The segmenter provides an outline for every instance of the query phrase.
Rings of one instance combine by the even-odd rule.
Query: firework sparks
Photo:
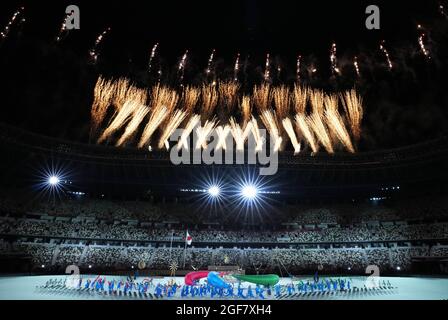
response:
[[[328,153],[332,154],[335,152],[334,151],[331,139],[323,121],[321,116],[317,113],[312,113],[311,115],[306,118],[308,125],[314,132],[320,142]]]
[[[252,116],[252,118],[250,122],[251,126],[251,131],[254,138],[256,144],[255,151],[256,152],[261,151],[263,146],[263,139],[260,133],[259,127],[257,122],[256,118]]]
[[[19,16],[23,14],[24,8],[25,7],[21,7],[15,12],[14,13],[10,19],[7,24],[4,28],[2,32],[0,32],[0,37],[2,40],[6,38],[15,22],[18,20]],[[24,18],[22,18],[22,23],[24,20]]]
[[[105,30],[96,38],[95,43],[93,47],[89,52],[89,55],[94,63],[96,63],[98,59],[99,54],[98,50],[99,46],[102,42],[105,36],[110,32],[111,28],[108,28]]]
[[[271,54],[267,53],[265,65],[264,78],[264,79],[267,83],[270,79],[270,55]]]
[[[301,144],[299,143],[292,123],[290,119],[289,118],[285,118],[282,122],[283,126],[285,129],[289,137],[294,149],[294,153],[295,155],[299,153],[300,153],[301,148]]]
[[[325,112],[326,123],[330,129],[347,149],[349,152],[354,153],[355,151],[351,141],[350,136],[344,124],[343,119],[338,111],[338,97],[335,95],[330,95],[325,98],[325,103],[326,107]]]
[[[166,106],[160,106],[152,110],[152,112],[150,118],[143,131],[142,135],[138,144],[138,148],[142,148],[146,145],[150,145],[150,141],[152,136],[157,129],[163,121],[167,116],[168,115]]]
[[[316,143],[314,135],[312,131],[308,125],[307,117],[303,114],[297,114],[295,117],[297,127],[305,138],[310,146],[313,152],[316,153],[318,152],[319,148],[318,144]]]
[[[152,64],[153,61],[157,51],[159,44],[160,43],[156,43],[153,47],[151,51],[150,57],[149,58],[148,66],[148,70],[149,74],[151,72]]]
[[[117,147],[121,146],[130,140],[135,133],[138,128],[145,118],[149,111],[148,107],[144,105],[140,105],[134,112],[131,120],[126,127],[125,131],[116,144]]]
[[[109,81],[99,77],[94,90],[94,99],[91,111],[91,137],[96,137],[111,105],[116,110],[97,142],[102,143],[123,128],[123,132],[115,145],[120,146],[128,144],[137,132],[142,129],[142,134],[138,143],[139,148],[149,144],[152,136],[157,130],[161,131],[158,148],[169,147],[167,141],[175,129],[190,115],[186,123],[187,127],[177,145],[178,149],[189,147],[186,140],[194,129],[198,133],[199,141],[195,147],[207,148],[207,140],[216,126],[219,139],[218,148],[226,148],[225,139],[231,133],[237,145],[237,150],[242,150],[251,131],[257,142],[258,151],[264,142],[261,138],[257,123],[250,108],[255,104],[260,118],[272,139],[275,152],[282,149],[284,140],[289,137],[296,155],[301,149],[300,139],[304,139],[315,153],[321,144],[329,154],[334,152],[333,142],[339,141],[349,152],[355,152],[350,136],[359,142],[361,131],[361,123],[363,115],[362,98],[353,90],[340,94],[345,114],[339,113],[338,95],[327,95],[321,90],[307,88],[296,84],[292,90],[285,86],[271,87],[267,84],[254,87],[252,96],[244,95],[240,98],[239,91],[240,85],[232,81],[220,83],[216,86],[206,85],[198,87],[187,86],[183,88],[180,103],[178,107],[179,96],[175,90],[158,84],[151,88],[149,100],[147,90],[135,87],[126,78],[121,78],[116,81]],[[218,103],[226,107],[230,121],[219,126],[215,110]],[[240,99],[241,125],[232,117],[233,109]],[[294,104],[295,122],[290,119],[291,104]],[[202,109],[199,114],[193,114],[200,99]],[[309,100],[311,115],[306,114]],[[145,126],[141,128],[146,117],[149,118]],[[205,121],[204,127],[200,127],[201,121]],[[271,99],[274,103],[271,110]],[[346,128],[344,115],[347,123]]]
[[[248,136],[252,129],[252,125],[250,122],[242,128],[232,116],[229,121],[231,130],[231,133],[235,141],[237,151],[243,151],[244,149],[245,141],[247,140]]]
[[[288,87],[284,86],[280,86],[273,89],[273,95],[276,112],[279,119],[283,119],[287,117],[289,115],[290,107],[290,91]]]
[[[238,75],[240,66],[239,62],[240,58],[240,53],[238,53],[235,61],[234,70],[234,81],[238,81]]]
[[[296,113],[300,114],[304,114],[305,113],[308,99],[309,90],[306,88],[296,85],[294,86],[293,95],[293,100],[294,106]]]
[[[198,124],[200,124],[200,115],[195,114],[191,117],[190,118],[184,130],[183,131],[181,136],[177,145],[177,150],[179,150],[183,147],[187,150],[189,149],[188,140],[187,140],[191,133]]]
[[[220,104],[226,107],[228,113],[231,114],[233,111],[238,101],[238,92],[240,88],[239,84],[235,82],[221,82],[218,87],[220,102]]]
[[[200,96],[200,90],[194,87],[188,86],[186,86],[183,91],[182,96],[182,104],[187,114],[190,114],[194,112],[197,103],[198,103]]]
[[[208,62],[206,70],[206,75],[208,76],[212,71],[212,67],[215,53],[215,49],[213,49],[208,60]]]
[[[74,13],[73,11],[70,13],[66,13],[66,14],[59,30],[58,34],[56,38],[56,42],[57,42],[61,41],[63,37],[67,30],[67,25],[66,27],[67,22]]]
[[[132,101],[127,101],[123,106],[103,133],[98,140],[98,144],[104,141],[114,133],[124,126],[123,125],[131,119],[132,115],[139,106],[138,102]]]
[[[115,87],[113,83],[104,79],[100,76],[98,79],[94,89],[94,99],[91,110],[91,136],[96,135],[101,124],[104,119],[107,112],[107,109],[113,100],[114,91]]]
[[[241,106],[242,113],[243,119],[243,126],[244,126],[249,122],[251,115],[251,104],[250,97],[245,95],[242,97]]]
[[[217,120],[213,119],[211,121],[207,120],[204,125],[205,126],[200,126],[196,128],[196,132],[198,139],[195,147],[198,149],[202,148],[205,149],[207,148],[207,144],[208,138],[212,132],[216,127],[216,121]]]
[[[169,138],[179,126],[185,118],[186,117],[186,113],[184,111],[180,110],[176,110],[171,117],[168,122],[159,141],[158,148],[162,149],[164,145],[168,151],[169,147],[169,142],[168,140]]]
[[[282,141],[282,136],[281,138],[279,127],[275,115],[272,111],[268,110],[265,110],[260,116],[261,119],[265,127],[269,132],[271,137],[274,141],[274,146],[273,150],[275,151],[279,151],[281,147]]]
[[[380,44],[380,49],[383,53],[385,57],[387,64],[389,68],[389,70],[392,70],[393,66],[392,62],[389,55],[388,51],[385,46],[385,41],[383,40]]]
[[[356,141],[360,140],[361,132],[361,125],[363,114],[362,98],[358,95],[354,89],[347,92],[341,96],[341,100],[342,100],[346,115],[348,119],[351,129],[351,131]]]
[[[202,112],[203,120],[208,119],[211,117],[218,103],[219,95],[217,91],[213,85],[203,85],[201,89],[201,98],[202,108],[203,106]]]
[[[321,116],[323,114],[324,110],[324,97],[325,97],[324,93],[320,90],[312,90],[310,95],[310,99],[312,110],[312,112],[317,114]]]
[[[300,55],[298,55],[296,63],[296,81],[299,82],[301,81],[301,66],[302,56]]]
[[[216,130],[218,137],[218,141],[216,146],[216,150],[218,150],[221,148],[224,150],[226,150],[227,146],[226,144],[226,140],[231,131],[231,127],[228,125],[224,125],[226,126],[218,126],[216,129]]]
[[[419,32],[418,41],[420,49],[423,55],[428,59],[432,58],[430,56],[429,50],[427,49],[425,44],[426,40],[426,36],[425,29],[424,29],[421,24],[417,25],[417,29]]]
[[[331,67],[333,75],[340,74],[340,69],[338,68],[337,59],[337,48],[336,43],[333,43],[331,47],[330,53],[330,57]]]
[[[271,100],[270,87],[268,84],[264,84],[259,86],[255,86],[253,90],[253,100],[255,105],[260,113],[264,111],[270,107]]]
[[[447,19],[448,19],[448,16],[445,10],[445,7],[443,3],[439,3],[438,9],[439,7],[439,12],[441,15],[442,16]]]
[[[183,82],[185,70],[186,62],[188,54],[188,50],[186,50],[180,61],[178,66],[179,80],[181,86],[183,86]]]

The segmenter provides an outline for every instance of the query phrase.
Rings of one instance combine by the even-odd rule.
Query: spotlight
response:
[[[402,269],[400,268],[402,267],[398,266],[396,267],[397,271],[400,271]]]
[[[252,185],[247,185],[242,187],[241,193],[243,197],[249,200],[252,200],[256,198],[258,193],[258,191],[256,187]]]
[[[92,267],[92,265],[89,265],[88,268],[91,269]]]
[[[41,268],[45,268],[45,265],[43,264],[42,263]]]
[[[51,186],[55,186],[59,184],[60,183],[60,179],[57,176],[53,175],[48,178],[48,182]]]
[[[220,192],[220,188],[218,186],[214,185],[210,187],[209,186],[208,193],[209,195],[213,197],[215,197],[219,196]]]

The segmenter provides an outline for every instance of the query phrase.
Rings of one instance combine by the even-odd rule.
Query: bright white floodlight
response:
[[[208,189],[208,192],[210,196],[215,197],[219,196],[220,192],[220,188],[218,186],[214,185],[212,186]]]
[[[252,185],[247,185],[242,187],[241,193],[244,198],[248,200],[252,200],[256,198],[258,193],[258,191],[256,187]]]
[[[53,175],[54,176],[50,176],[48,180],[48,182],[51,186],[55,186],[59,184],[60,180],[58,177]]]

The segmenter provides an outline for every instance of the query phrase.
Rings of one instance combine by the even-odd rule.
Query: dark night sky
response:
[[[223,74],[232,67],[237,52],[250,57],[250,81],[256,82],[257,70],[262,67],[267,52],[290,73],[294,73],[296,56],[300,53],[307,57],[307,62],[315,61],[321,70],[329,70],[328,54],[331,43],[336,40],[340,64],[347,63],[346,58],[358,54],[364,58],[362,67],[368,74],[361,84],[356,84],[366,98],[367,110],[365,125],[364,149],[386,148],[413,143],[446,133],[447,104],[448,100],[444,87],[447,56],[447,24],[438,14],[436,0],[407,1],[403,0],[383,1],[346,0],[342,1],[260,1],[252,0],[230,1],[151,1],[134,0],[120,1],[0,1],[0,28],[4,26],[11,15],[20,5],[24,5],[27,21],[19,30],[13,29],[9,38],[0,45],[0,79],[3,84],[1,91],[5,111],[3,121],[14,123],[49,135],[85,141],[93,86],[99,73],[109,76],[127,76],[141,86],[151,85],[144,75],[150,51],[155,42],[160,42],[159,61],[167,71],[175,65],[185,50],[190,49],[186,78],[197,82],[197,74],[203,71],[212,48],[217,49],[216,64]],[[58,45],[54,40],[63,19],[67,4],[77,4],[81,11],[81,30],[72,32]],[[433,26],[431,32],[432,48],[438,55],[430,65],[424,64],[418,56],[416,23]],[[378,52],[378,44],[381,39],[386,39],[393,57],[397,62],[397,71],[392,76],[376,68],[381,58]],[[97,37],[107,26],[113,29],[102,44],[99,64],[95,66],[87,65],[87,53]],[[377,4],[381,10],[381,31],[369,31],[364,27],[365,7],[370,4]],[[322,71],[322,82],[311,85],[334,89],[345,89],[354,85],[352,74],[335,84],[327,82],[328,74]]]

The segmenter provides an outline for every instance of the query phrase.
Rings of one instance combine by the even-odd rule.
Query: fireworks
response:
[[[251,121],[242,128],[232,116],[229,121],[231,130],[231,133],[235,141],[237,151],[243,151],[245,142],[247,140],[248,136],[252,129],[252,126]]]
[[[227,112],[230,114],[233,110],[238,101],[238,90],[240,89],[240,85],[238,83],[234,82],[221,82],[218,87],[219,95],[219,101],[221,105],[226,107]]]
[[[243,123],[244,127],[249,121],[251,116],[251,106],[250,97],[245,95],[246,96],[243,96],[241,103],[241,107],[243,119]]]
[[[149,59],[148,66],[148,70],[149,74],[151,72],[152,64],[154,58],[156,54],[157,48],[158,50],[159,43],[156,43],[153,47],[151,51],[151,52]]]
[[[296,134],[292,123],[290,119],[289,118],[285,118],[282,122],[283,126],[285,129],[289,137],[294,149],[294,154],[298,154],[300,152],[301,148],[301,144],[298,142]]]
[[[196,128],[196,133],[198,138],[197,141],[195,148],[198,149],[202,148],[205,149],[207,148],[207,144],[208,138],[209,136],[216,127],[216,121],[217,120],[213,119],[211,121],[207,120],[204,125],[205,126],[200,126]]]
[[[97,134],[98,129],[105,117],[107,110],[108,106],[112,103],[113,99],[114,92],[115,86],[111,81],[107,81],[101,77],[99,77],[95,86],[94,91],[94,99],[91,110],[91,137]]]
[[[217,91],[213,85],[203,85],[201,89],[201,96],[202,112],[203,120],[205,119],[209,119],[212,115],[218,103],[218,100],[219,96]]]
[[[389,70],[392,70],[393,66],[393,65],[390,58],[389,54],[385,46],[385,41],[383,40],[380,44],[380,49],[383,53],[385,57],[387,64],[389,68]]]
[[[264,79],[267,83],[270,79],[270,55],[271,54],[267,53],[265,65],[264,78]]]
[[[358,95],[354,89],[347,92],[341,96],[341,100],[342,100],[352,133],[356,141],[360,140],[361,132],[361,124],[363,116],[362,98]]]
[[[212,66],[215,53],[215,49],[213,49],[210,55],[207,66],[206,71],[207,77],[211,72]]]
[[[109,125],[103,133],[98,140],[98,144],[104,141],[114,133],[123,127],[124,124],[131,119],[131,117],[134,112],[139,106],[138,102],[132,101],[127,101],[120,110],[114,118],[110,125]]]
[[[200,124],[200,115],[194,114],[189,120],[184,130],[183,131],[179,141],[177,145],[177,150],[179,150],[183,147],[187,150],[189,149],[188,142],[187,138],[189,137],[191,133],[198,124]]]
[[[180,61],[178,66],[179,80],[181,86],[183,86],[184,73],[185,69],[186,61],[188,53],[188,50],[186,50]]]
[[[444,5],[441,2],[438,7],[439,8],[439,12],[444,18],[448,18],[448,15],[446,14]]]
[[[94,63],[96,63],[99,55],[98,50],[99,45],[101,44],[105,36],[110,32],[111,28],[108,28],[105,30],[96,38],[95,43],[93,47],[89,52],[89,55]]]
[[[169,144],[168,140],[169,138],[182,122],[185,118],[186,117],[186,113],[185,112],[180,110],[176,110],[173,114],[169,120],[161,137],[159,141],[158,148],[162,149],[164,145],[168,151],[169,148]]]
[[[330,57],[331,67],[333,75],[338,74],[340,74],[340,71],[337,64],[337,48],[336,43],[333,43],[331,47],[330,53]]]
[[[350,136],[344,124],[343,118],[341,116],[338,111],[338,97],[335,95],[330,95],[325,98],[325,106],[326,104],[325,114],[326,122],[328,126],[336,136],[347,149],[349,152],[354,153],[355,151],[351,141]]]
[[[182,98],[182,102],[184,109],[188,115],[194,112],[197,103],[198,103],[200,95],[200,90],[194,87],[188,86],[183,89]]]
[[[208,138],[215,128],[218,135],[218,148],[227,149],[226,139],[231,133],[238,151],[243,151],[250,132],[254,136],[256,143],[256,151],[259,151],[264,143],[254,112],[257,114],[271,137],[274,151],[280,151],[288,137],[296,154],[301,152],[302,146],[300,139],[304,139],[314,152],[318,152],[320,144],[330,153],[334,153],[333,142],[339,141],[350,152],[355,152],[354,145],[350,139],[351,134],[357,142],[361,134],[361,124],[363,113],[361,97],[353,90],[340,94],[345,113],[340,113],[338,109],[339,100],[336,94],[328,95],[320,90],[307,88],[296,84],[292,89],[286,86],[271,87],[267,84],[254,87],[252,95],[241,95],[239,84],[233,81],[220,83],[216,86],[205,84],[201,87],[185,86],[179,95],[175,89],[160,85],[153,86],[148,97],[148,90],[138,88],[123,77],[113,82],[99,77],[94,90],[94,99],[91,111],[91,137],[96,137],[100,127],[105,121],[109,106],[113,106],[115,112],[98,140],[100,144],[120,132],[115,145],[120,146],[133,143],[133,139],[138,132],[142,132],[136,143],[138,148],[150,145],[151,139],[155,132],[159,131],[158,149],[169,148],[169,138],[183,122],[186,126],[177,144],[178,151],[182,147],[189,149],[188,138],[195,129],[198,139],[194,148],[207,148]],[[221,118],[218,125],[217,105],[224,107],[228,116]],[[233,116],[236,104],[240,105],[240,124]],[[293,120],[290,116],[292,104],[296,115]],[[195,115],[196,108],[200,103],[201,111]],[[308,100],[311,108],[308,115]],[[346,128],[344,117],[348,123]]]
[[[138,144],[138,148],[142,148],[146,145],[149,145],[152,136],[157,129],[166,117],[168,116],[167,109],[165,106],[159,106],[152,110],[152,112],[150,118],[145,127],[139,142]]]
[[[268,84],[264,84],[259,86],[255,86],[253,92],[253,100],[255,105],[260,113],[269,108],[270,108],[271,97],[270,92],[270,87]]]
[[[66,26],[68,19],[75,13],[73,12],[69,13],[66,13],[66,14],[62,23],[60,29],[56,38],[56,42],[58,42],[62,40],[63,36],[67,30]]]
[[[354,58],[353,66],[354,64],[355,71],[358,77],[360,77],[360,71],[359,67],[358,58],[356,55]]]
[[[306,120],[308,125],[314,132],[316,136],[325,149],[328,153],[333,154],[334,152],[332,142],[326,127],[322,118],[318,113],[312,113]]]
[[[275,103],[276,112],[279,119],[283,119],[287,117],[289,115],[290,99],[290,91],[288,87],[284,86],[279,86],[281,87],[274,88],[273,91],[274,105]]]
[[[308,99],[309,90],[306,88],[296,85],[294,86],[293,95],[293,100],[294,106],[296,113],[301,114],[305,113]]]
[[[221,147],[224,151],[225,150],[227,149],[226,140],[231,131],[231,127],[228,125],[223,126],[218,126],[216,129],[216,130],[218,137],[218,141],[216,146],[216,150],[219,150]]]
[[[301,81],[301,63],[302,57],[300,54],[297,59],[296,66],[296,81],[299,82]]]
[[[254,138],[256,144],[255,148],[255,152],[261,151],[262,149],[263,143],[263,139],[261,136],[258,125],[257,121],[254,116],[251,120],[250,123],[251,131]]]
[[[144,105],[139,105],[134,112],[131,120],[127,126],[124,133],[123,134],[118,141],[117,140],[116,146],[121,146],[129,140],[135,133],[135,132],[138,128],[148,113],[149,112],[149,108],[148,107]]]
[[[417,28],[419,32],[418,41],[422,54],[428,59],[430,59],[431,58],[428,50],[426,47],[425,43],[426,41],[426,35],[424,29],[421,25],[418,25]]]
[[[240,54],[238,53],[235,61],[234,70],[234,78],[233,76],[234,81],[238,81],[238,77],[239,67]]]
[[[10,19],[7,24],[4,28],[2,32],[0,32],[0,37],[2,40],[6,38],[8,35],[12,27],[17,20],[19,16],[23,14],[24,8],[25,7],[21,7],[14,13]],[[24,20],[24,18],[22,18],[22,23]]]
[[[318,148],[318,144],[316,143],[314,135],[310,128],[309,129],[307,118],[304,114],[298,114],[295,116],[296,124],[297,126],[300,131],[307,141],[311,148],[314,153],[317,153],[319,149]]]
[[[319,115],[322,115],[324,111],[324,98],[325,96],[323,92],[319,90],[313,90],[310,94],[311,108],[312,106],[312,113],[315,113]]]
[[[274,146],[273,150],[276,151],[280,150],[282,141],[282,136],[281,138],[279,127],[275,115],[272,111],[268,110],[264,110],[260,117],[265,127],[269,132],[271,136],[271,137],[274,141]]]

